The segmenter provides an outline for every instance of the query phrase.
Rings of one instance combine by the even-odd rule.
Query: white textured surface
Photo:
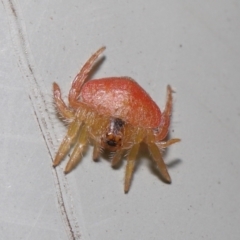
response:
[[[18,1],[2,0],[0,7],[0,111],[1,152],[0,171],[0,239],[82,239],[87,240],[112,239],[116,240],[131,239],[189,239],[196,240],[200,239],[237,240],[240,235],[240,190],[240,67],[240,6],[238,1],[229,0],[213,1],[109,1],[55,1]],[[55,115],[51,102],[52,81],[58,81],[66,97],[71,82],[78,70],[91,54],[102,45],[106,45],[107,49],[104,54],[106,58],[95,73],[95,77],[118,76],[130,76],[137,80],[150,94],[160,106],[164,107],[166,85],[170,83],[176,91],[174,95],[174,110],[171,128],[173,137],[182,137],[182,142],[171,147],[165,157],[173,181],[171,185],[164,184],[152,169],[152,162],[144,153],[141,160],[135,173],[129,194],[125,195],[123,191],[124,164],[120,169],[113,170],[105,159],[95,164],[91,159],[91,146],[78,168],[65,177],[62,171],[66,161],[54,171],[51,167],[51,161],[60,140],[66,131]]]

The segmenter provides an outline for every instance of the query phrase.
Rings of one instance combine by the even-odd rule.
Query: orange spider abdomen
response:
[[[85,83],[82,88],[80,93],[79,100],[94,108],[99,114],[104,115],[108,115],[114,117],[119,118],[135,126],[143,127],[148,128],[154,128],[159,126],[161,119],[161,112],[158,106],[139,84],[132,79],[127,77],[113,77],[111,78],[105,78],[96,80],[92,80]]]

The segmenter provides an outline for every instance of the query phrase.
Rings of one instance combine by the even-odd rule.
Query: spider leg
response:
[[[140,143],[136,143],[138,144],[134,144],[130,150],[127,159],[127,164],[125,174],[124,193],[125,192],[126,194],[129,190],[133,173],[134,169],[135,162],[137,154],[139,149]]]
[[[105,47],[102,47],[92,55],[89,59],[84,65],[80,71],[75,78],[72,84],[71,88],[69,92],[69,103],[71,107],[76,108],[79,106],[77,101],[82,87],[86,80],[90,71],[91,70],[94,63],[99,56],[105,49]]]
[[[158,147],[155,143],[146,143],[148,144],[148,148],[153,158],[156,163],[159,170],[162,176],[167,182],[171,183],[171,178],[169,174],[166,166],[161,155],[161,153]]]
[[[171,139],[166,142],[160,142],[159,144],[160,148],[165,148],[173,144],[181,141],[181,139],[175,138],[173,139]]]
[[[66,105],[63,100],[61,96],[61,91],[58,84],[57,83],[53,83],[53,93],[55,105],[57,109],[57,110],[62,117],[68,120],[72,120],[74,117],[74,112],[66,106]]]
[[[164,111],[161,117],[161,121],[159,126],[158,128],[159,132],[156,136],[156,142],[163,140],[167,135],[168,133],[170,123],[170,119],[172,111],[172,99],[173,101],[172,94],[173,91],[170,85],[168,85],[167,88],[167,99]]]
[[[69,173],[72,169],[76,167],[76,165],[80,162],[81,158],[81,155],[83,151],[85,146],[86,146],[88,138],[87,126],[85,125],[83,125],[80,130],[80,133],[76,144],[72,154],[71,155],[69,160],[66,166],[64,173]]]
[[[123,150],[118,150],[118,152],[117,150],[113,156],[112,160],[111,161],[111,166],[113,167],[117,165],[122,159],[121,156],[122,158]]]
[[[124,127],[124,136],[121,148],[118,149],[113,156],[111,160],[111,166],[113,167],[117,165],[122,159],[122,156],[124,152],[132,147],[133,143],[137,143],[141,142],[144,137],[142,132],[138,130],[137,129],[135,133],[133,128],[132,125],[126,124]]]
[[[86,146],[88,138],[87,130],[87,126],[85,125],[84,124],[80,130],[80,134],[79,136],[76,144],[65,168],[64,173],[68,173],[74,168],[75,168],[80,161],[81,159],[81,155],[83,151],[85,146]]]
[[[94,142],[93,156],[93,160],[96,161],[98,160],[102,150],[101,144],[99,142],[95,141]]]
[[[55,158],[53,162],[53,166],[56,167],[62,160],[65,156],[69,150],[72,143],[74,142],[77,135],[79,131],[81,124],[79,121],[74,121],[69,125],[67,134],[64,138],[59,148]]]

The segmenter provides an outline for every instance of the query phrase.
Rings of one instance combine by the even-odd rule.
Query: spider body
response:
[[[172,139],[167,141],[163,141],[167,136],[169,127],[172,108],[172,90],[170,86],[167,87],[167,101],[163,113],[147,93],[133,80],[127,77],[116,77],[87,81],[88,75],[95,61],[105,48],[103,47],[90,57],[73,81],[68,97],[69,105],[67,106],[62,99],[59,86],[55,83],[53,85],[54,101],[57,109],[61,116],[69,122],[68,131],[60,146],[53,163],[53,166],[57,166],[62,160],[68,152],[71,146],[76,144],[65,169],[65,174],[70,171],[79,163],[84,148],[88,143],[89,138],[93,143],[94,147],[93,152],[93,159],[97,160],[102,149],[107,149],[114,153],[111,161],[113,167],[122,159],[123,152],[127,151],[127,163],[125,175],[124,191],[127,193],[129,189],[134,169],[135,161],[141,142],[145,142],[162,176],[168,182],[172,182],[161,154],[161,149],[165,148],[174,143],[180,141],[180,139]]]
[[[160,123],[161,117],[161,113],[159,108],[156,104],[147,93],[143,90],[139,84],[132,79],[128,77],[115,77],[113,78],[109,78],[94,80],[90,81],[83,85],[82,90],[79,97],[80,101],[81,101],[91,106],[97,110],[99,114],[117,117],[133,125],[147,128],[151,128],[158,127]]]

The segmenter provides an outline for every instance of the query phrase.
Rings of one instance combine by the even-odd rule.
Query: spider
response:
[[[121,160],[124,152],[127,152],[127,161],[124,184],[124,191],[126,194],[129,190],[134,169],[135,162],[140,146],[142,142],[146,143],[150,153],[165,181],[170,183],[171,179],[162,157],[161,150],[181,140],[176,138],[167,141],[163,141],[166,137],[168,133],[172,108],[172,95],[173,91],[169,85],[167,87],[167,99],[165,109],[162,113],[157,105],[138,83],[128,77],[111,77],[88,81],[88,76],[95,62],[99,56],[106,48],[102,47],[92,55],[82,68],[75,78],[71,86],[68,97],[69,105],[65,104],[61,96],[61,91],[57,83],[53,82],[53,92],[55,105],[58,112],[69,124],[67,133],[62,142],[56,154],[53,164],[54,168],[60,163],[69,151],[71,146],[75,145],[67,164],[64,172],[68,174],[80,161],[85,147],[89,142],[90,139],[93,144],[93,160],[97,161],[103,149],[107,149],[113,153],[111,160],[111,165],[116,166]]]

